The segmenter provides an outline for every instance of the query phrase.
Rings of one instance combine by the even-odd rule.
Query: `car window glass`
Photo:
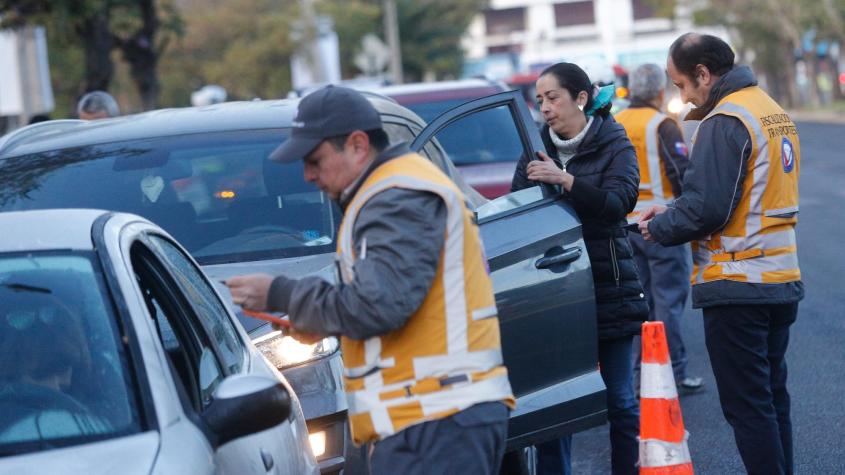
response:
[[[0,254],[0,454],[22,453],[91,442],[141,431],[141,424],[137,398],[137,384],[132,376],[131,365],[120,331],[121,326],[112,306],[99,263],[93,253],[64,253]]]
[[[243,363],[245,348],[241,341],[225,307],[199,269],[176,247],[168,241],[158,236],[151,235],[150,242],[164,261],[167,263],[181,290],[192,304],[209,335],[216,343],[226,366],[230,372],[239,372]]]
[[[173,285],[163,272],[165,264],[161,262],[141,244],[137,243],[133,248],[133,263],[140,288],[146,302],[150,316],[154,319],[160,339],[177,378],[195,406],[194,410],[200,411],[211,402],[214,389],[224,377],[222,369],[210,345],[210,341],[199,323],[193,320],[192,316],[186,313],[182,303],[174,299],[173,294],[174,289],[166,290]],[[186,295],[188,304],[192,304],[190,297]]]
[[[505,195],[490,201],[478,207],[475,211],[478,220],[485,219],[538,201],[544,198],[542,189],[539,185],[533,187],[527,188]]]
[[[450,123],[434,135],[453,163],[458,166],[502,162],[512,162],[515,171],[517,162],[524,152],[523,142],[508,104],[475,112]]]
[[[289,135],[285,128],[190,134],[105,143],[43,152],[0,160],[0,177],[5,177],[0,188],[0,211],[58,208],[95,208],[135,213],[148,219],[170,232],[202,265],[315,255],[334,251],[334,238],[340,215],[337,205],[314,185],[303,180],[303,163],[284,164],[268,161],[268,155]]]
[[[407,125],[393,122],[383,122],[383,129],[388,136],[389,142],[391,144],[396,144],[402,142],[406,142],[410,143],[415,137],[415,135]]]

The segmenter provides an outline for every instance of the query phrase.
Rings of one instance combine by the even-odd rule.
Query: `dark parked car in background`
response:
[[[450,157],[467,183],[487,198],[493,199],[506,194],[510,191],[511,182],[520,153],[507,138],[501,139],[498,133],[504,118],[491,113],[473,122],[470,128],[449,128],[441,132],[438,137],[439,142],[450,151]],[[395,85],[378,88],[373,91],[388,96],[417,114],[426,122],[430,122],[448,110],[476,99],[506,91],[509,87],[499,82],[482,79],[466,79],[462,80]]]
[[[261,272],[299,276],[314,274],[335,280],[333,255],[340,210],[323,193],[302,179],[302,164],[282,165],[267,161],[268,154],[286,138],[297,107],[296,99],[219,104],[207,107],[165,110],[93,122],[66,123],[23,136],[7,138],[0,148],[0,211],[64,207],[99,207],[131,212],[156,222],[182,243],[208,274],[217,280],[244,273]],[[468,187],[449,159],[475,151],[483,154],[507,152],[512,159],[543,149],[539,135],[519,93],[511,91],[475,100],[447,111],[427,124],[417,114],[389,99],[370,94],[392,142],[407,141],[454,180],[475,207],[499,307],[504,357],[518,402],[510,420],[508,448],[514,450],[605,422],[605,387],[598,372],[594,291],[589,263],[576,214],[554,190],[536,187],[509,194],[488,202]],[[260,351],[282,371],[300,398],[316,456],[324,472],[342,469],[349,451],[339,351],[334,337],[313,345],[302,345],[272,330],[269,325],[240,315],[241,321]],[[464,131],[465,141],[454,145],[443,139],[456,131]]]

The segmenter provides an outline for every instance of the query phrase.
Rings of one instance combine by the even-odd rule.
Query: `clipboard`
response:
[[[249,310],[242,308],[242,312],[246,315],[253,318],[259,319],[273,323],[283,328],[288,329],[292,327],[290,320],[277,317],[267,313]]]

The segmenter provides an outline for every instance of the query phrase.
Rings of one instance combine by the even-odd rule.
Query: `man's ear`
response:
[[[706,86],[710,86],[711,84],[716,78],[709,70],[706,66],[701,64],[697,64],[695,68],[695,78],[699,83],[701,85]]]
[[[346,142],[346,147],[349,147],[357,159],[366,159],[370,156],[371,147],[368,136],[364,131],[356,130],[349,135]]]

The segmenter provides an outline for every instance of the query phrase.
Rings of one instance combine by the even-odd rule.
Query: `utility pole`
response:
[[[300,45],[303,56],[311,70],[312,77],[317,83],[326,81],[327,76],[321,56],[318,40],[320,36],[320,30],[318,20],[313,7],[312,0],[300,0],[300,4],[302,9],[303,33],[301,40],[304,44],[304,48]]]
[[[390,51],[391,58],[390,63],[390,73],[395,84],[399,84],[403,83],[402,61],[399,37],[398,18],[395,0],[383,0],[383,16],[386,38]]]

